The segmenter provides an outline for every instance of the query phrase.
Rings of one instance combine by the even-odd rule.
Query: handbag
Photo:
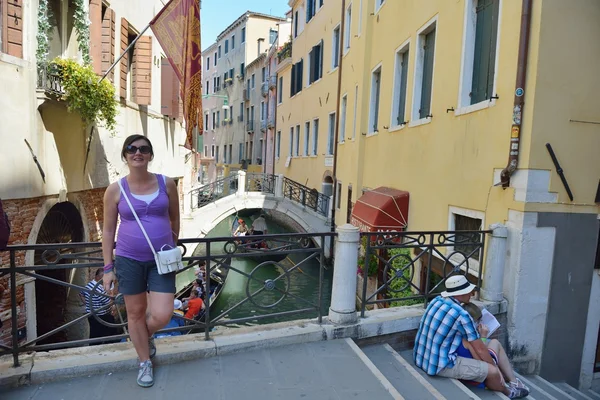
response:
[[[158,253],[154,248],[138,216],[122,186],[121,179],[119,179],[118,183],[120,190],[131,210],[137,222],[153,253],[157,267],[158,273],[161,275],[179,271],[185,268],[182,261],[182,251],[177,247],[173,248],[172,246],[166,244],[162,246]]]

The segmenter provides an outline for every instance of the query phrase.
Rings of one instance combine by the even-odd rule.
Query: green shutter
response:
[[[304,73],[303,64],[303,60],[301,59],[297,65],[296,72],[296,93],[302,91],[303,85],[303,77]]]
[[[402,124],[405,120],[406,93],[407,85],[407,74],[408,68],[409,50],[401,54],[401,72],[400,85],[398,107],[398,112],[397,123]]]
[[[290,84],[290,97],[294,96],[295,92],[296,78],[296,64],[292,65]]]
[[[471,104],[475,104],[488,99],[492,97],[495,66],[495,56],[497,37],[499,2],[498,0],[480,0],[476,9],[477,17],[476,25],[472,83],[471,94]]]
[[[421,94],[421,98],[419,114],[419,118],[424,118],[430,115],[431,104],[432,86],[433,68],[435,45],[435,39],[436,28],[425,36],[424,58]]]

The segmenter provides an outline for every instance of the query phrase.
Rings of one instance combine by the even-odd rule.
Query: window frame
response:
[[[455,112],[455,116],[461,115],[481,110],[496,105],[496,99],[483,100],[477,103],[471,104],[470,93],[472,89],[474,55],[475,51],[476,29],[477,20],[476,9],[478,0],[466,0],[465,4],[464,19],[463,40],[458,98],[457,102],[458,106]],[[492,93],[496,94],[499,68],[499,61],[501,33],[502,13],[503,0],[499,0],[496,43],[495,49],[494,78]]]
[[[305,121],[304,128],[304,134],[305,138],[304,145],[304,156],[306,157],[310,156],[310,148],[311,128],[311,120],[307,120],[309,121]]]
[[[312,121],[312,147],[311,156],[318,156],[318,137],[320,124],[319,123],[319,118],[314,118]]]
[[[371,82],[369,104],[369,116],[368,123],[367,136],[371,136],[376,134],[380,131],[378,129],[381,121],[381,115],[380,111],[381,103],[381,91],[382,69],[382,63],[380,63],[371,70]],[[375,74],[379,74],[379,80],[377,90],[375,84]],[[375,119],[377,119],[377,123],[375,123]]]
[[[340,109],[340,122],[339,120],[340,125],[338,142],[341,144],[345,143],[346,135],[346,127],[347,109],[348,97],[347,93],[344,93],[341,100]]]
[[[351,47],[351,43],[352,33],[351,29],[352,27],[352,3],[350,3],[346,9],[345,13],[345,20],[343,36],[343,55],[347,54]]]
[[[436,15],[425,24],[417,33],[417,39],[414,53],[413,51],[414,64],[411,106],[409,127],[413,127],[429,123],[433,119],[429,117],[420,118],[420,112],[422,99],[423,79],[423,74],[425,58],[424,42],[427,34],[435,30],[434,48],[433,52],[432,67],[430,105],[430,116],[433,102],[433,94],[435,79],[435,65],[436,61],[435,56],[438,45],[437,41],[438,27],[438,16]]]
[[[337,115],[335,111],[328,113],[328,134],[327,141],[326,156],[333,156],[335,151],[335,131],[337,123],[337,118],[336,120]]]
[[[276,158],[277,160],[280,159],[281,153],[281,130],[278,130],[276,133]]]
[[[341,24],[338,24],[333,28],[332,33],[331,61],[331,71],[336,70],[339,66],[340,61],[341,57],[341,53],[340,48],[342,44],[342,39]],[[337,33],[337,44],[335,39],[336,37],[336,31]]]
[[[407,116],[410,117],[407,112],[408,101],[408,73],[411,60],[411,39],[408,39],[396,49],[395,54],[394,74],[393,83],[393,92],[391,113],[390,122],[390,131],[398,130],[403,128],[407,125],[403,122],[407,122]],[[403,121],[399,122],[400,95],[402,91],[402,83],[404,83],[404,110]],[[405,60],[405,64],[400,70],[400,57],[404,56],[409,58]]]

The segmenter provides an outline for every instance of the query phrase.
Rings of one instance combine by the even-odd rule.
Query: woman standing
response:
[[[156,251],[160,250],[163,245],[176,246],[180,224],[179,205],[177,189],[173,180],[162,175],[148,172],[148,165],[154,156],[152,144],[144,135],[132,135],[125,139],[121,154],[129,169],[129,174],[121,179],[122,193],[117,183],[112,183],[107,189],[104,196],[104,223],[102,244],[104,263],[104,288],[110,294],[116,273],[120,292],[124,295],[130,336],[140,361],[137,383],[143,387],[150,387],[154,384],[152,360],[156,352],[153,334],[169,322],[173,312],[175,287],[175,273],[159,275],[152,250],[144,236],[124,196],[128,196]],[[113,262],[113,246],[118,216],[120,216],[120,224],[116,244],[116,256]]]

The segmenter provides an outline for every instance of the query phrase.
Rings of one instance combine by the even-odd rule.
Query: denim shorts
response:
[[[175,293],[175,286],[176,274],[172,273],[161,275],[158,272],[155,260],[143,262],[120,256],[115,256],[114,266],[118,283],[119,292],[125,295],[136,295],[147,291],[163,293]]]

